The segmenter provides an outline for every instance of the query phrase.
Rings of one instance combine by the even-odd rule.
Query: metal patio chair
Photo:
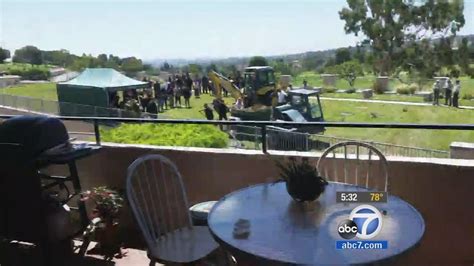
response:
[[[165,263],[188,263],[197,261],[205,257],[218,248],[218,244],[213,239],[207,226],[193,226],[188,208],[188,201],[181,176],[175,165],[163,155],[143,155],[133,162],[128,168],[126,185],[127,195],[130,205],[148,246],[148,256],[150,260],[150,265],[155,265],[156,262]]]
[[[351,184],[381,191],[389,192],[390,186],[389,182],[388,165],[386,158],[378,149],[371,145],[366,143],[353,141],[341,142],[331,146],[325,150],[318,161],[317,166],[318,172],[329,181]]]

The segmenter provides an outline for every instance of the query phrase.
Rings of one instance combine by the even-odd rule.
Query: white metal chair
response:
[[[329,181],[353,184],[371,189],[388,192],[390,188],[389,183],[388,164],[384,155],[375,147],[366,143],[353,141],[341,142],[331,146],[325,150],[318,161],[317,166],[318,172]]]
[[[207,226],[192,226],[188,206],[187,198],[181,176],[175,165],[164,156],[152,154],[143,156],[134,161],[128,168],[126,185],[127,195],[130,205],[148,246],[148,256],[150,260],[150,265],[155,265],[156,262],[165,263],[188,263],[200,260],[218,248],[218,244],[213,239]]]

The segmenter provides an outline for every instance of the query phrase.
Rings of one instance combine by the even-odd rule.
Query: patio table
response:
[[[324,192],[316,202],[302,204],[294,201],[287,193],[285,183],[279,182],[272,184],[261,184],[242,189],[231,193],[222,198],[213,208],[209,215],[208,222],[210,230],[216,240],[227,250],[238,257],[254,260],[260,264],[273,264],[277,263],[290,264],[350,264],[369,263],[383,260],[394,257],[409,249],[419,242],[424,232],[424,220],[418,211],[408,203],[395,196],[389,195],[386,203],[370,203],[382,213],[382,229],[375,237],[368,240],[387,240],[388,248],[374,250],[336,249],[336,241],[345,239],[340,236],[337,229],[340,222],[349,218],[351,211],[362,203],[336,203],[336,192],[347,191],[369,191],[368,189],[349,184],[335,183],[329,183]],[[233,232],[236,222],[242,219],[248,221],[250,229],[248,237],[237,237]],[[349,240],[363,240],[356,237]]]

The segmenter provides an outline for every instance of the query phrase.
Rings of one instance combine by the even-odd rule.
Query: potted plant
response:
[[[121,244],[118,235],[118,226],[119,224],[118,219],[120,211],[123,205],[123,199],[119,194],[119,193],[104,186],[100,186],[81,193],[81,201],[91,201],[95,204],[91,217],[91,222],[84,233],[85,238],[94,235],[98,245],[97,249],[108,258],[113,258],[116,254],[121,255]]]
[[[299,202],[314,201],[323,193],[328,182],[324,178],[319,175],[315,166],[310,165],[307,158],[303,158],[301,162],[298,162],[295,157],[290,157],[289,161],[286,165],[277,161],[277,165],[281,171],[280,176],[285,182],[288,193],[295,201]]]

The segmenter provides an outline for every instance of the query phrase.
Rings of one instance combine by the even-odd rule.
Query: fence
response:
[[[319,151],[323,150],[331,145],[341,141],[358,141],[356,140],[343,138],[316,134],[316,135],[292,131],[270,125],[265,127],[265,132],[262,131],[262,127],[237,124],[223,127],[228,129],[232,138],[231,145],[236,148],[253,149],[289,150],[298,151]],[[0,94],[0,105],[7,106],[28,111],[58,116],[64,115],[59,110],[68,110],[68,116],[85,117],[98,117],[139,118],[154,117],[150,114],[145,112],[139,113],[118,109],[68,103],[13,95]],[[449,158],[449,151],[435,150],[370,141],[366,141],[381,150],[385,155],[392,156],[426,157]],[[160,114],[158,118],[168,118]],[[262,138],[266,139],[265,144],[262,143]]]
[[[271,150],[306,151],[321,151],[332,145],[342,141],[361,141],[352,139],[315,134],[302,133],[269,126],[267,128],[267,148]],[[424,157],[448,158],[450,152],[446,151],[420,148],[372,141],[363,141],[378,148],[383,153],[388,156]],[[262,132],[260,127],[254,127],[238,125],[231,127],[230,133],[233,138],[232,145],[237,148],[252,149],[261,149],[262,143]]]
[[[59,116],[97,117],[110,117],[133,118],[137,118],[156,117],[156,115],[144,112],[138,113],[121,109],[113,108],[108,108],[64,102],[62,102],[22,96],[4,94],[0,94],[0,105],[31,112]],[[159,115],[160,118],[166,118],[165,116]]]

